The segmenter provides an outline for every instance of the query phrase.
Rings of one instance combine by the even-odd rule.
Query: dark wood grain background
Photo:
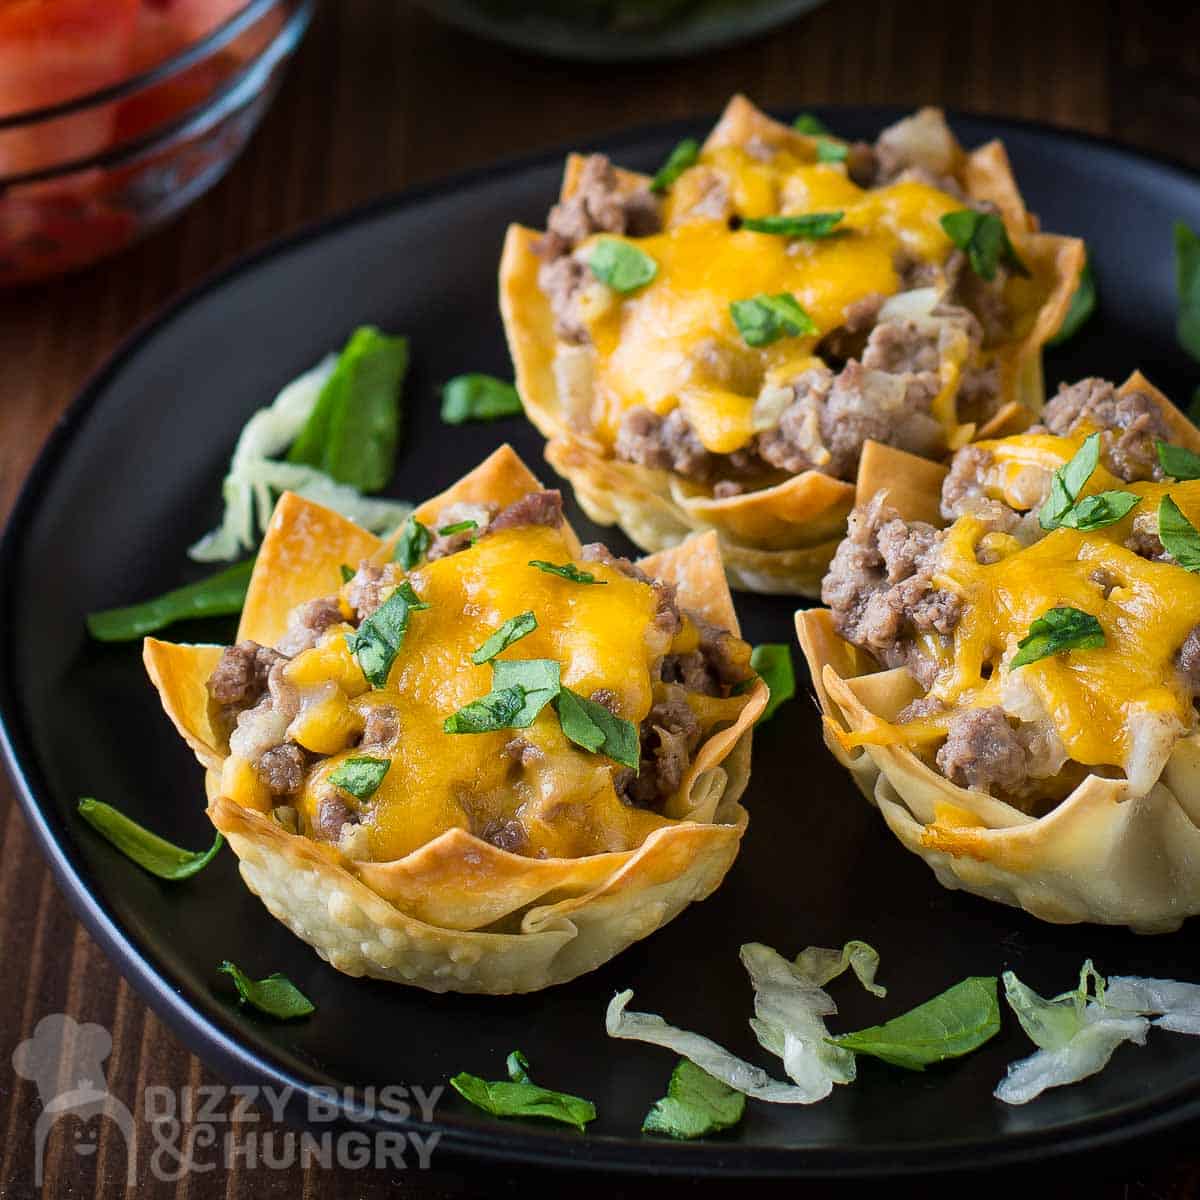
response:
[[[168,229],[120,257],[66,280],[0,298],[0,515],[6,514],[42,442],[85,378],[137,324],[197,279],[272,236],[415,182],[509,156],[642,123],[716,112],[733,91],[745,91],[764,106],[788,109],[819,103],[925,103],[1043,120],[1103,135],[1200,166],[1200,10],[1192,3],[1072,0],[835,0],[773,35],[691,61],[620,68],[559,64],[506,51],[453,32],[401,0],[326,0],[272,112],[230,175]],[[5,778],[0,781],[0,1198],[34,1196],[33,1126],[41,1110],[33,1085],[14,1076],[8,1056],[44,1015],[63,1011],[113,1031],[108,1089],[133,1107],[145,1086],[218,1082],[146,1009],[73,918],[41,859]],[[622,1195],[664,1190],[709,1194],[705,1181],[583,1181],[438,1161],[432,1173],[252,1169],[243,1162],[166,1184],[148,1178],[127,1190],[123,1152],[106,1121],[97,1154],[81,1158],[61,1126],[50,1140],[45,1196],[281,1197],[503,1195],[565,1190]],[[1022,1172],[999,1181],[1035,1195],[1056,1192],[1099,1200],[1192,1196],[1200,1179],[1200,1127],[1187,1127],[1113,1157]]]

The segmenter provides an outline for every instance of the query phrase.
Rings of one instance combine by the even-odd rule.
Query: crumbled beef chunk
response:
[[[1194,695],[1200,693],[1200,624],[1190,630],[1179,651],[1176,661],[1187,685]]]
[[[306,602],[293,609],[288,617],[287,630],[278,643],[280,651],[289,656],[294,656],[316,645],[327,629],[345,620],[336,597],[327,597]]]
[[[617,458],[655,469],[667,470],[705,483],[721,477],[746,477],[762,471],[762,464],[754,453],[748,450],[740,450],[726,456],[707,451],[679,407],[663,418],[643,406],[636,406],[625,413],[618,431],[615,452]]]
[[[646,188],[622,194],[616,172],[608,158],[594,153],[584,163],[574,195],[552,207],[547,222],[547,233],[539,249],[545,258],[557,257],[594,234],[601,232],[632,236],[644,236],[657,232],[661,227],[661,216],[658,199]]]
[[[638,807],[658,809],[678,790],[700,737],[700,725],[683,695],[674,694],[654,706],[640,727],[641,745],[641,759],[636,777],[631,771],[622,771],[614,782],[619,794],[626,802]]]
[[[688,691],[715,696],[729,695],[731,688],[750,676],[748,646],[729,632],[713,625],[694,613],[688,613],[699,631],[699,646],[695,651],[665,656],[661,666],[661,677],[664,682],[680,684]]]
[[[288,660],[280,658],[268,673],[267,692],[251,707],[242,710],[236,717],[236,726],[230,734],[230,752],[256,765],[266,752],[287,740],[287,730],[300,708],[299,690],[285,678],[283,673]]]
[[[836,378],[821,416],[822,437],[831,456],[827,471],[840,478],[853,478],[865,440],[872,439],[925,457],[939,457],[945,448],[944,428],[928,411],[938,387],[923,374],[895,375],[870,370],[851,359]]]
[[[807,370],[794,382],[795,399],[783,413],[776,427],[757,436],[757,453],[770,464],[793,473],[812,468],[845,480],[854,478],[865,440],[873,440],[928,457],[938,457],[945,450],[944,428],[928,411],[940,385],[934,372],[893,374],[868,368],[852,358],[835,377],[826,367]],[[870,338],[875,339],[884,325],[877,325]]]
[[[945,777],[963,787],[986,792],[1018,792],[1028,780],[1027,751],[1010,724],[1002,708],[992,707],[969,710],[954,717],[949,726],[947,740],[936,756],[937,765]]]
[[[913,256],[902,249],[895,254],[893,265],[900,279],[900,291],[903,292],[936,286],[939,282],[940,270],[938,264]]]
[[[1011,331],[1011,314],[1003,291],[1009,275],[1009,269],[1001,263],[998,267],[992,280],[985,280],[970,267],[966,253],[956,249],[947,260],[944,269],[949,303],[969,310],[978,320],[983,332],[984,344],[989,346],[1006,339]]]
[[[503,753],[515,762],[524,767],[530,766],[544,757],[543,752],[536,746],[523,737],[514,737],[507,742],[503,749]]]
[[[364,730],[361,738],[360,749],[384,749],[391,746],[396,740],[399,734],[400,724],[398,711],[394,706],[386,704],[374,704],[369,709],[364,721]]]
[[[434,536],[427,553],[427,561],[434,561],[467,549],[476,540],[491,529],[491,523],[496,512],[496,506],[492,504],[477,504],[466,502],[457,502],[446,506],[438,514],[434,528]],[[455,533],[442,533],[438,531],[466,522],[474,522],[473,526]]]
[[[329,793],[321,798],[318,803],[316,815],[313,825],[313,834],[322,841],[337,841],[340,837],[345,824],[359,824],[360,816],[337,794]]]
[[[1155,402],[1146,393],[1136,392],[1119,395],[1111,383],[1097,378],[1086,378],[1070,386],[1062,385],[1057,395],[1047,404],[1043,418],[1044,425],[1054,434],[1069,435],[1081,424],[1093,425],[1102,431],[1103,461],[1108,470],[1127,482],[1162,478],[1155,445],[1156,439],[1169,440],[1170,432]]]
[[[744,494],[747,489],[747,485],[741,482],[730,480],[717,481],[713,486],[713,499],[724,499]]]
[[[368,559],[362,559],[357,571],[349,583],[346,594],[348,602],[354,611],[356,619],[360,623],[375,612],[383,604],[382,590],[391,584],[385,581],[385,571],[383,566]]]
[[[649,584],[656,592],[657,606],[654,621],[657,626],[672,637],[681,627],[681,619],[676,600],[675,585],[649,577],[627,558],[615,556],[601,543],[589,543],[581,548],[580,559],[585,562],[603,562],[631,578]],[[600,698],[597,703],[605,703]]]
[[[499,529],[535,525],[547,526],[556,528],[563,523],[562,493],[555,489],[530,492],[498,513],[488,525],[488,532],[494,532]]]
[[[519,820],[513,819],[499,818],[488,823],[480,832],[481,839],[488,842],[503,851],[514,854],[524,854],[528,846],[528,837],[525,829]]]
[[[984,365],[968,365],[963,369],[956,401],[956,416],[961,423],[974,423],[980,427],[993,417],[1000,407],[1000,376],[997,363]]]
[[[986,491],[987,472],[993,461],[993,453],[977,446],[968,445],[957,452],[952,460],[949,473],[943,483],[940,508],[941,514],[948,522],[966,514],[975,515],[990,531],[1011,532],[1020,520],[1018,513],[1000,500],[988,498]]]
[[[843,312],[843,324],[826,334],[818,345],[817,352],[826,361],[844,362],[851,358],[862,357],[867,335],[877,322],[880,310],[886,299],[883,293],[874,292],[846,306]]]
[[[928,717],[938,715],[946,709],[944,703],[935,697],[923,697],[912,701],[898,713],[895,719],[898,725]]]
[[[961,599],[932,585],[943,534],[927,523],[902,521],[881,495],[867,505],[851,511],[847,536],[838,548],[822,586],[822,600],[831,608],[836,629],[847,640],[868,650],[887,667],[905,666],[927,688],[936,676],[937,664],[914,640],[916,634],[929,631],[949,636],[961,615]]]
[[[584,345],[590,342],[590,336],[577,302],[579,296],[592,280],[588,266],[581,260],[568,254],[542,263],[538,272],[539,286],[549,301],[555,322],[554,329],[556,337],[573,345]]]
[[[872,145],[863,141],[850,143],[845,163],[849,178],[859,187],[866,188],[873,186],[878,169],[875,151]]]
[[[211,697],[220,704],[243,708],[254,706],[267,690],[270,669],[285,658],[278,651],[249,640],[245,640],[225,649],[207,683]]]
[[[825,367],[816,367],[803,372],[792,384],[794,398],[782,414],[776,426],[758,435],[756,442],[757,452],[765,462],[793,474],[813,469],[834,473],[831,455],[825,445],[822,432],[827,402],[834,382],[834,373]]]
[[[1152,512],[1135,515],[1132,522],[1130,535],[1124,543],[1125,547],[1141,557],[1150,560],[1168,562],[1173,561],[1172,557],[1165,549],[1158,535],[1157,514]]]
[[[304,751],[294,742],[286,742],[265,751],[255,766],[256,774],[274,795],[289,795],[299,792],[304,782],[306,763]]]

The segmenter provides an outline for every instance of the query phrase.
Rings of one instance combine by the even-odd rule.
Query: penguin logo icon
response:
[[[72,1116],[76,1122],[75,1153],[85,1157],[97,1153],[99,1129],[91,1122],[106,1116],[119,1128],[125,1141],[127,1184],[137,1183],[136,1134],[134,1118],[125,1104],[108,1092],[103,1064],[112,1050],[112,1037],[106,1028],[94,1023],[81,1024],[65,1013],[46,1016],[38,1023],[33,1036],[18,1045],[11,1058],[16,1073],[35,1084],[43,1109],[35,1125],[35,1183],[40,1186],[43,1181],[44,1149],[53,1126]]]

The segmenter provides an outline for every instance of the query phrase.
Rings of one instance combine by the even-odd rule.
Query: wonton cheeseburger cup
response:
[[[923,463],[922,486],[905,486],[903,462],[894,463],[898,483],[857,505],[822,588],[829,609],[797,613],[797,629],[823,711],[826,742],[904,845],[929,863],[943,885],[1022,907],[1044,921],[1122,924],[1144,932],[1170,931],[1200,909],[1200,736],[1195,708],[1200,682],[1200,434],[1138,373],[1118,389],[1094,378],[1066,387],[1048,404],[1041,424],[1018,436],[980,442],[957,452],[938,494]]]
[[[1082,242],[1039,232],[1023,202],[999,141],[965,153],[936,109],[926,109],[884,131],[872,147],[783,126],[736,96],[703,146],[683,144],[654,180],[613,167],[604,156],[572,156],[544,233],[513,225],[508,232],[500,270],[501,307],[525,411],[548,440],[546,455],[595,521],[619,524],[643,549],[660,551],[701,530],[716,530],[732,582],[752,591],[816,595],[853,503],[863,443],[870,439],[937,461],[970,440],[1022,428],[1043,405],[1041,347],[1059,329],[1084,266]]]
[[[258,555],[235,647],[178,645],[147,638],[144,661],[169,716],[205,767],[210,817],[239,857],[242,877],[272,913],[340,970],[445,991],[505,993],[535,990],[587,972],[715,890],[736,855],[748,816],[738,802],[749,777],[751,727],[766,703],[766,685],[754,678],[729,597],[715,537],[708,535],[634,565],[595,545],[582,547],[563,518],[558,492],[545,491],[506,446],[446,492],[420,506],[398,535],[385,544],[336,514],[289,493],[281,497]]]

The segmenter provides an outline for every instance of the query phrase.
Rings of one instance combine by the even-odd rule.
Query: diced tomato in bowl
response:
[[[0,286],[43,278],[105,256],[161,223],[216,179],[241,148],[279,85],[284,64],[307,26],[315,0],[0,0]],[[54,115],[37,115],[58,105],[64,110]],[[226,25],[244,11],[242,22]],[[172,65],[185,53],[190,61]]]

